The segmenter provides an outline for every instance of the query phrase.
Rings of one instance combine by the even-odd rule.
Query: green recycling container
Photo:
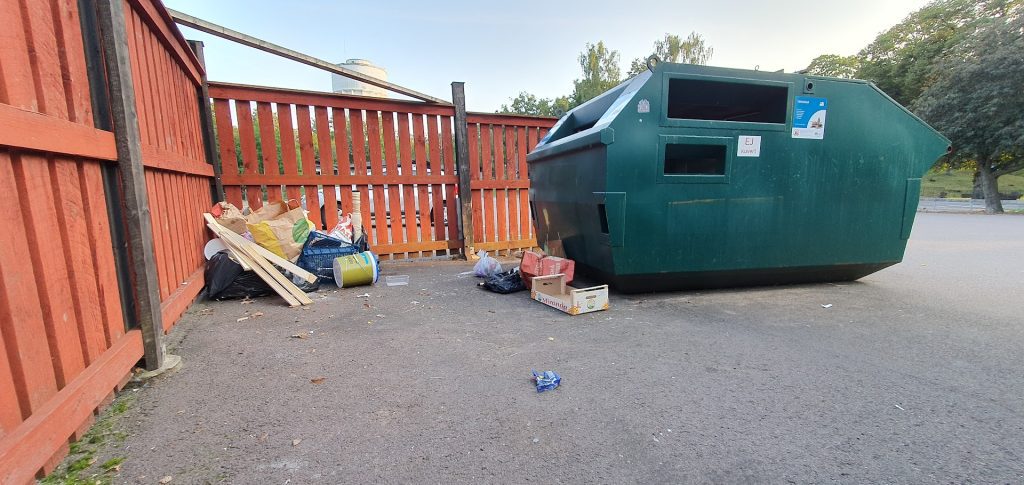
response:
[[[949,141],[869,82],[804,75],[652,62],[646,71],[567,113],[528,156],[531,204],[539,246],[549,250],[558,243],[581,272],[628,292],[854,280],[901,261],[916,213],[922,176],[950,147]]]

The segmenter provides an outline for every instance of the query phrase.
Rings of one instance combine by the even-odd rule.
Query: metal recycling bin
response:
[[[567,113],[528,156],[531,203],[539,246],[547,249],[559,241],[567,257],[575,260],[579,271],[628,292],[854,280],[901,261],[916,213],[921,179],[934,162],[951,149],[949,141],[870,83],[856,80],[653,62],[650,69]]]

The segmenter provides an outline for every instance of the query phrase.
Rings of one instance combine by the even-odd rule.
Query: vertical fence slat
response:
[[[371,174],[375,176],[384,176],[379,111],[367,110],[366,115],[366,129],[368,150],[370,157]],[[375,241],[377,245],[384,245],[389,244],[389,228],[386,204],[383,185],[375,182],[372,187],[373,209],[373,224],[375,228]]]
[[[384,159],[385,171],[390,180],[398,180],[400,176],[398,168],[398,162],[396,142],[395,113],[388,111],[382,111],[382,133],[384,149]],[[405,220],[401,207],[401,188],[399,183],[388,182],[387,187],[387,203],[390,216],[390,238],[392,244],[402,244]]]
[[[401,166],[401,176],[407,177],[412,175],[414,159],[410,134],[410,113],[397,113],[398,121],[398,146],[399,152],[398,156]],[[407,183],[402,185],[402,202],[404,214],[405,242],[410,243],[417,241],[417,219],[416,202],[413,184]]]
[[[279,174],[277,156],[277,150],[273,114],[270,104],[265,102],[257,102],[258,138],[259,136],[258,150],[260,158],[259,173],[264,174]],[[279,201],[283,198],[280,185],[270,183],[266,188],[269,202]]]
[[[237,154],[235,143],[235,133],[232,121],[229,101],[224,99],[214,99],[214,110],[216,121],[219,155],[222,173],[238,174]],[[225,200],[240,208],[243,206],[241,192],[241,188],[237,186],[225,186]]]
[[[323,222],[319,210],[319,200],[317,188],[315,184],[315,160],[312,131],[311,125],[312,121],[309,107],[305,105],[296,105],[296,119],[299,143],[299,154],[301,165],[301,169],[305,179],[314,183],[304,185],[304,191],[306,199],[306,209],[311,219],[317,227],[322,227]]]
[[[318,106],[314,109],[316,117],[316,136],[319,149],[319,167],[322,175],[330,175],[334,173],[334,167],[331,142],[329,116],[326,108]],[[337,206],[337,195],[334,183],[323,183],[324,222],[328,230],[332,229],[338,223]]]
[[[283,166],[283,173],[290,175],[298,175],[298,170],[297,157],[295,145],[295,141],[294,124],[292,116],[291,105],[278,103],[277,110],[278,122],[280,137],[281,162]],[[284,191],[283,198],[299,200],[301,199],[297,186],[286,185]]]
[[[259,173],[253,121],[250,101],[237,100],[235,105],[237,116],[240,147],[242,154],[242,170],[247,174],[255,174]],[[263,206],[260,186],[256,185],[245,185],[246,200],[251,210],[256,210]]]

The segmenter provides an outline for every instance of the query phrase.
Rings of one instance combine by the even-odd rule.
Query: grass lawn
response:
[[[922,178],[921,197],[940,197],[944,191],[946,197],[970,197],[973,184],[973,171],[954,171],[950,173],[942,172],[930,172]],[[1024,193],[1024,170],[999,177],[999,191],[1004,194],[1017,192]]]

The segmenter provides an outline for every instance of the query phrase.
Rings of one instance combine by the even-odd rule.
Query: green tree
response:
[[[570,98],[572,107],[578,106],[614,87],[621,82],[620,56],[618,51],[608,49],[601,40],[594,44],[587,43],[584,51],[579,55],[578,59],[582,72],[582,77],[574,81],[574,89]]]
[[[534,95],[524,91],[519,93],[517,97],[510,99],[511,103],[502,105],[498,112],[536,116],[560,117],[568,111],[569,107],[569,102],[568,98],[564,96],[556,98],[539,98]]]
[[[998,191],[998,177],[1024,168],[1024,53],[1024,16],[1018,11],[1015,16],[991,19],[940,60],[930,74],[935,79],[912,104],[914,111],[953,141],[956,150],[947,161],[956,166],[975,166],[977,180],[984,194],[987,213],[1003,213]]]
[[[805,68],[803,72],[814,75],[841,78],[854,78],[856,75],[860,66],[860,59],[857,55],[843,56],[832,54],[825,54],[817,57]]]
[[[1024,0],[937,0],[910,15],[900,23],[881,34],[858,54],[860,64],[856,77],[870,80],[889,95],[902,104],[909,105],[934,82],[938,73],[935,66],[947,53],[984,24],[996,18],[1003,18],[1020,13]]]
[[[713,54],[713,48],[707,44],[701,35],[696,32],[692,32],[684,39],[677,35],[665,33],[664,38],[654,42],[653,55],[657,56],[659,60],[666,62],[705,65],[709,62]],[[632,77],[647,69],[646,58],[637,58],[632,61],[627,77]]]

